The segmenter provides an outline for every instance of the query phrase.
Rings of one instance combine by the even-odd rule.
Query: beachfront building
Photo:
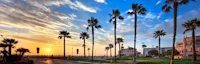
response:
[[[122,49],[120,54],[122,55],[120,56],[133,56],[134,54],[134,49],[132,48],[128,48],[126,49]],[[140,52],[136,51],[137,55],[136,53],[137,56],[141,54]]]
[[[180,42],[176,43],[176,49],[179,51],[180,55],[181,56],[185,58],[190,57],[193,55],[192,50],[192,37],[184,37],[182,41],[183,42]],[[196,46],[196,55],[199,56],[200,56],[200,36],[196,36],[195,38]]]
[[[148,56],[148,52],[152,50],[158,50],[158,46],[155,47],[157,48],[143,48],[143,56]],[[161,54],[166,51],[169,50],[173,49],[171,48],[173,47],[161,47],[160,50],[160,54]]]

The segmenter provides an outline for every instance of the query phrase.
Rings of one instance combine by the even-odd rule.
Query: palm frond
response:
[[[111,14],[107,14],[111,17],[114,15]]]
[[[71,36],[66,36],[67,38],[71,38]]]
[[[96,28],[99,29],[97,28],[102,28],[102,26],[101,25],[98,25],[94,27]]]
[[[162,8],[163,11],[167,13],[171,11],[170,10],[172,9],[172,7],[167,5],[166,3]]]
[[[62,36],[58,36],[59,39],[62,39]]]
[[[142,7],[139,11],[138,14],[140,14],[145,15],[147,10],[146,9]]]
[[[166,0],[165,3],[166,4],[171,4],[175,1],[171,0]]]
[[[191,1],[196,2],[196,0],[181,0],[179,3],[180,5],[185,4],[183,5],[187,4]]]
[[[125,19],[121,16],[119,16],[120,21],[121,20],[123,20]]]
[[[85,28],[87,29],[86,30],[88,31],[89,30],[89,26]]]
[[[182,33],[184,34],[189,31],[191,30],[187,29]]]
[[[135,13],[132,11],[128,11],[127,14],[133,15]]]

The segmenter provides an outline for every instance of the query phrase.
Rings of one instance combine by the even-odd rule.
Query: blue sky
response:
[[[147,10],[146,15],[138,15],[137,41],[137,45],[138,51],[142,51],[141,45],[143,41],[148,47],[152,47],[152,45],[157,46],[158,42],[157,39],[153,38],[153,32],[157,30],[164,30],[168,35],[161,37],[161,47],[172,47],[173,23],[173,16],[172,12],[168,13],[162,12],[161,8],[163,5],[165,0],[1,0],[0,3],[0,33],[10,38],[15,38],[21,42],[16,46],[19,47],[26,43],[25,47],[30,48],[35,48],[39,43],[41,47],[47,48],[51,47],[55,50],[60,49],[57,47],[62,46],[62,40],[57,39],[58,33],[62,30],[66,30],[70,32],[72,36],[72,39],[68,39],[67,44],[69,50],[72,47],[82,48],[82,42],[79,38],[80,34],[78,33],[85,31],[87,26],[87,21],[91,16],[98,19],[103,28],[95,30],[95,43],[96,49],[101,48],[104,52],[104,47],[111,43],[114,43],[113,26],[113,24],[108,22],[109,18],[110,18],[108,14],[112,12],[112,9],[119,9],[122,15],[125,19],[122,21],[118,21],[117,30],[117,37],[122,37],[126,41],[124,42],[125,48],[129,46],[133,46],[134,20],[134,16],[126,15],[127,11],[131,10],[131,3],[137,3],[142,4]],[[200,1],[195,1],[197,2],[192,2],[186,5],[180,6],[178,10],[177,37],[177,42],[181,42],[184,36],[190,36],[192,33],[187,33],[183,35],[184,28],[182,28],[181,24],[188,20],[195,18],[200,18],[200,4],[199,6]],[[87,47],[91,47],[91,37],[87,42]],[[199,28],[195,31],[197,35],[200,35]],[[52,52],[52,54],[61,54],[56,52]],[[103,55],[103,53],[96,53],[99,55]],[[91,32],[89,29],[88,33],[91,34]]]

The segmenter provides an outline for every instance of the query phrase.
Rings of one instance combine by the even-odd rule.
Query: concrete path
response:
[[[60,59],[56,59],[42,58],[31,58],[34,62],[34,64],[112,64],[110,63],[102,63],[92,62],[78,61],[64,60]]]

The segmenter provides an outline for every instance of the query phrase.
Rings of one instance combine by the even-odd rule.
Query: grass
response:
[[[148,57],[150,58],[146,57],[138,57],[136,61],[137,61],[137,64],[169,64],[170,60],[170,58],[152,58]],[[192,59],[175,59],[174,62],[174,64],[193,64]],[[122,62],[126,64],[129,63],[127,64],[131,64],[134,62],[132,60],[134,59],[131,57],[120,57],[122,58],[117,58],[116,57],[117,61]],[[200,57],[196,62],[196,64],[200,64]],[[109,59],[105,59],[108,60],[115,59],[113,58],[107,58]]]
[[[136,61],[137,61],[137,64],[169,64],[170,60],[170,58],[154,58],[142,57],[138,57]],[[95,60],[91,61],[91,59],[85,58],[69,58],[67,60],[83,61],[92,62],[106,63],[110,63],[112,59],[112,62],[114,58],[106,58],[98,60]],[[133,58],[131,57],[122,57],[120,58],[116,58],[117,60],[118,61],[113,64],[133,64],[133,60],[132,62]],[[174,64],[193,64],[192,59],[175,59],[174,62]],[[200,58],[198,58],[198,61],[197,59],[196,64],[200,64]]]

